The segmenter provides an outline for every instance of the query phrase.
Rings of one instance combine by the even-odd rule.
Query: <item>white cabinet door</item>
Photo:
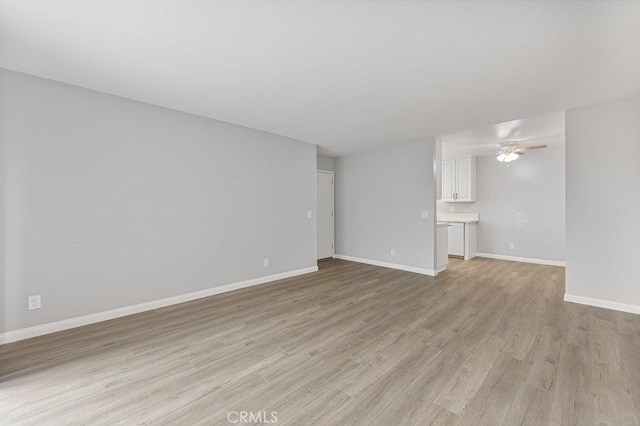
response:
[[[454,201],[454,194],[456,191],[456,160],[446,160],[442,162],[442,201]]]
[[[450,223],[448,229],[448,245],[449,249],[448,251],[449,255],[461,256],[464,257],[465,236],[464,235],[464,223]]]
[[[471,158],[464,158],[460,159],[457,159],[455,163],[456,169],[456,179],[457,187],[455,192],[456,196],[455,197],[456,201],[471,201]]]

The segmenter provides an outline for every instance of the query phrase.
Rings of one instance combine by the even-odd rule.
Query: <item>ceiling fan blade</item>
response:
[[[545,144],[541,145],[528,146],[520,147],[519,149],[529,150],[536,149],[541,149],[546,148],[549,146]]]

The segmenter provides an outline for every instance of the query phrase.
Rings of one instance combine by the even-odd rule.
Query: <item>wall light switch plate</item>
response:
[[[424,219],[429,218],[429,212],[427,211],[422,211],[421,214],[421,218]]]
[[[263,265],[265,268],[270,266],[270,260],[269,258],[265,258],[263,262]]]
[[[509,248],[510,250],[514,250],[515,248],[515,247],[514,243],[509,243]]]
[[[395,256],[395,249],[391,249],[390,252],[391,256]]]
[[[313,213],[312,211],[308,211],[307,217],[310,219],[313,217]]]
[[[455,206],[449,206],[449,212],[455,212]]]
[[[41,298],[40,294],[35,296],[30,296],[28,299],[28,308],[29,310],[33,310],[40,309],[41,307]]]

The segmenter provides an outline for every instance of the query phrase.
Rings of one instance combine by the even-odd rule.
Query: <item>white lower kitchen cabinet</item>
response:
[[[448,254],[453,256],[457,256],[464,257],[465,247],[465,223],[450,223],[448,226]]]
[[[476,223],[450,222],[448,229],[448,254],[451,256],[463,257],[466,261],[476,256]]]
[[[437,223],[448,223],[448,255],[464,258],[466,260],[474,258],[477,254],[476,243],[476,228],[480,216],[476,213],[441,213],[437,214]]]

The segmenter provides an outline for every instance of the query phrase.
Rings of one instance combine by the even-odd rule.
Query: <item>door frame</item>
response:
[[[333,226],[333,232],[334,234],[333,239],[334,243],[333,244],[332,253],[331,257],[334,258],[335,256],[335,172],[329,170],[317,169],[316,172],[319,173],[323,173],[330,174],[332,178],[333,186],[333,214],[332,218]],[[316,195],[318,190],[317,183],[317,179],[316,182]],[[316,233],[318,233],[318,229],[316,226]],[[318,213],[319,211],[318,207],[317,209]],[[318,215],[316,213],[316,218]],[[317,201],[317,194],[316,199]],[[317,234],[316,237],[317,239]]]

